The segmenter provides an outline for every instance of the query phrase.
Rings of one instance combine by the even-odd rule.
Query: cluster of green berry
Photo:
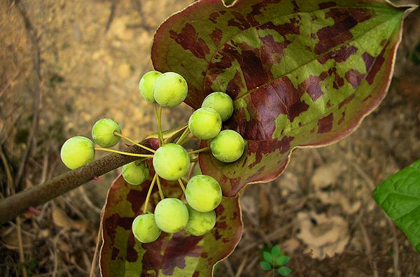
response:
[[[141,243],[148,243],[157,240],[162,231],[169,233],[175,233],[185,229],[191,235],[200,236],[211,230],[216,222],[216,215],[215,210],[222,201],[222,191],[219,183],[212,176],[202,175],[196,175],[189,180],[185,178],[190,170],[190,165],[193,161],[190,156],[210,150],[213,156],[220,161],[227,163],[236,161],[243,155],[245,143],[241,135],[234,131],[228,130],[221,131],[223,121],[227,120],[232,116],[234,108],[232,99],[226,94],[221,92],[215,92],[207,96],[203,102],[202,107],[194,112],[189,119],[188,125],[175,143],[163,139],[161,127],[161,117],[162,107],[174,107],[183,102],[187,96],[188,86],[184,78],[175,72],[162,73],[155,71],[150,71],[141,78],[139,85],[140,93],[145,100],[153,104],[158,126],[158,134],[159,148],[155,150],[140,144],[121,134],[121,129],[117,122],[111,119],[102,119],[95,123],[92,130],[92,135],[94,142],[101,147],[95,147],[93,142],[86,137],[78,136],[68,139],[64,144],[61,150],[61,158],[65,165],[71,169],[80,167],[94,160],[95,150],[105,151],[139,157],[139,159],[123,166],[122,175],[125,181],[131,185],[139,185],[150,179],[148,165],[146,161],[151,159],[155,173],[150,184],[146,199],[143,205],[143,213],[136,217],[132,225],[133,234]],[[178,198],[165,198],[161,185],[160,178],[170,181],[178,181],[186,200],[186,204]],[[117,144],[122,138],[152,153],[142,154],[130,153],[109,149]],[[190,132],[197,138],[201,140],[212,140],[209,147],[188,152],[182,145],[188,140]],[[161,200],[155,207],[154,213],[147,213],[151,193],[155,184],[157,184]],[[183,182],[187,182],[186,188]]]
[[[93,142],[88,138],[81,136],[76,136],[67,140],[61,148],[61,159],[66,166],[71,169],[75,169],[90,163],[95,158],[95,150],[100,150],[103,148],[95,148]],[[95,143],[102,147],[106,148],[115,146],[123,136],[121,134],[121,129],[118,123],[111,119],[105,118],[106,119],[101,119],[95,123],[92,129],[92,136]]]
[[[222,126],[222,122],[227,120],[233,115],[233,102],[228,94],[221,92],[213,92],[205,98],[202,104],[202,107],[196,110],[190,117],[188,126],[194,136],[201,140],[208,140],[212,139],[210,146],[211,151],[214,157],[219,160],[226,163],[234,162],[242,156],[244,149],[244,140],[240,134],[231,130],[225,130],[221,131]]]
[[[132,229],[134,235],[140,242],[147,243],[157,240],[162,231],[172,234],[185,230],[190,234],[195,236],[199,236],[203,235],[212,229],[216,222],[216,215],[215,210],[222,201],[222,191],[218,182],[210,176],[204,175],[196,175],[189,180],[185,189],[182,184],[187,204],[176,198],[163,198],[156,206],[154,213],[144,213],[136,217],[133,222]]]

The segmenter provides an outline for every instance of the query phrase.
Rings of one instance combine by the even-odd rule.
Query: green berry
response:
[[[154,103],[156,102],[154,96],[153,90],[155,83],[156,79],[162,75],[163,74],[157,71],[150,71],[144,75],[141,79],[139,83],[139,89],[140,93],[145,100],[150,103]]]
[[[118,123],[111,119],[107,118],[103,119],[101,119],[97,121],[94,125],[92,129],[92,136],[95,143],[102,147],[112,147],[116,145],[120,140],[119,136],[114,135],[114,131],[115,132],[121,133],[121,129]]]
[[[185,229],[188,233],[195,236],[199,236],[203,235],[209,231],[215,226],[216,220],[216,214],[214,210],[205,213],[196,211],[188,205],[187,206],[189,213],[189,220],[187,225]]]
[[[231,98],[228,94],[221,92],[213,92],[205,98],[202,104],[202,107],[207,107],[212,108],[218,112],[221,117],[222,121],[226,121],[227,120],[232,116],[234,109],[233,102]]]
[[[181,146],[173,143],[169,143],[160,147],[156,152],[153,157],[153,165],[156,172],[159,176],[166,180],[173,181],[177,180],[184,176],[188,173],[190,166],[190,159],[188,154],[186,150]]]
[[[157,79],[154,86],[154,97],[157,103],[164,107],[173,107],[178,105],[184,101],[187,96],[188,92],[188,86],[186,80],[180,75],[176,73],[172,72],[168,72],[163,74]]]
[[[155,217],[156,223],[161,230],[168,233],[175,233],[180,231],[184,229],[187,225],[189,217],[188,209],[184,203],[178,199],[174,198],[166,198],[158,203],[155,209]]]
[[[222,192],[221,188],[219,184],[215,179],[210,176],[204,175],[196,175],[190,179],[187,185],[185,195],[188,203],[191,207],[197,211],[202,212],[208,212],[213,210],[221,203],[222,197]]]
[[[139,185],[143,183],[148,178],[149,174],[149,172],[144,162],[141,162],[141,163],[137,165],[137,161],[135,161],[130,163],[123,166],[122,171],[122,175],[125,181],[130,184],[133,185]]]
[[[241,135],[234,131],[230,130],[224,130],[219,133],[212,141],[210,145],[211,151],[214,157],[219,160],[223,162],[228,163],[233,162],[239,159],[242,155],[244,151],[244,147],[245,143]]]
[[[132,224],[132,231],[136,239],[143,243],[149,243],[155,241],[160,237],[161,231],[157,225],[155,221],[155,216],[152,214],[143,214],[138,216],[134,219],[134,220]]]
[[[210,108],[200,108],[193,113],[189,119],[189,123],[188,123],[190,131],[199,139],[204,140],[208,140],[214,138],[220,132],[222,125],[222,121],[220,115],[214,109]]]
[[[61,149],[61,159],[66,166],[70,169],[74,169],[78,168],[87,164],[93,160],[95,156],[94,144],[91,140],[85,137],[81,136],[76,136],[67,140],[63,145]]]

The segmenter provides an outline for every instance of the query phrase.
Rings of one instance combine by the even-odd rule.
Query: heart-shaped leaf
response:
[[[238,131],[247,141],[246,153],[235,163],[225,164],[218,161],[208,153],[200,153],[200,165],[203,173],[213,176],[222,184],[224,196],[234,196],[248,183],[267,182],[277,177],[286,167],[292,150],[296,147],[325,145],[336,141],[352,132],[366,115],[376,108],[385,96],[392,74],[396,51],[401,39],[401,29],[404,16],[413,7],[397,7],[384,0],[238,0],[228,7],[219,0],[201,0],[169,18],[157,31],[152,49],[152,59],[155,68],[160,71],[174,71],[183,75],[189,83],[189,94],[185,102],[194,108],[199,108],[206,95],[214,91],[224,91],[234,99],[235,111],[233,117],[225,123],[225,127]]]
[[[185,231],[172,235],[163,233],[158,240],[152,243],[142,244],[134,238],[131,229],[132,222],[136,216],[142,213],[141,208],[145,200],[151,181],[147,181],[139,186],[131,186],[120,176],[115,180],[110,189],[102,216],[103,232],[103,243],[100,262],[102,276],[116,277],[125,276],[129,277],[140,276],[210,276],[214,265],[231,253],[240,239],[242,232],[241,214],[237,198],[224,198],[220,206],[216,209],[217,219],[215,229],[203,236],[189,236]],[[162,181],[165,197],[179,197],[181,192],[178,183]],[[155,187],[151,195],[152,212],[160,198]]]
[[[420,253],[420,160],[414,163],[410,166],[402,170],[385,180],[376,187],[373,196],[376,201],[392,219],[397,225],[407,236],[418,252]]]

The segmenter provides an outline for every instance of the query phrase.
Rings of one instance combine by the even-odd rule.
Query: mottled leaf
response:
[[[376,201],[385,211],[397,225],[407,236],[418,252],[420,253],[420,160],[414,163],[410,166],[400,171],[379,184],[375,190],[373,196]]]
[[[123,276],[131,277],[146,276],[210,276],[214,265],[231,253],[240,239],[242,232],[241,214],[238,203],[238,198],[224,198],[220,206],[216,209],[217,221],[215,228],[210,232],[203,236],[196,237],[187,235],[185,231],[172,235],[163,233],[157,241],[147,244],[142,244],[135,239],[131,231],[132,222],[136,216],[142,213],[141,208],[145,200],[148,189],[150,185],[150,180],[139,186],[131,186],[120,176],[115,181],[110,189],[102,216],[103,232],[103,243],[100,262],[102,276],[116,277]],[[178,183],[170,182],[162,182],[165,197],[179,197],[181,193]],[[150,210],[153,211],[155,206],[160,199],[155,187],[151,199],[152,204]]]
[[[366,115],[376,108],[385,96],[390,82],[397,48],[400,42],[403,17],[414,7],[397,7],[384,0],[239,0],[226,7],[221,0],[203,0],[194,3],[184,10],[170,17],[157,31],[152,49],[152,59],[155,68],[160,71],[174,71],[183,75],[189,83],[189,94],[185,102],[194,108],[199,108],[206,95],[214,91],[224,91],[234,99],[235,111],[233,117],[223,127],[238,131],[247,141],[246,153],[235,163],[225,164],[218,161],[208,153],[200,153],[200,165],[203,172],[219,180],[225,196],[234,196],[248,183],[267,182],[277,177],[286,167],[292,150],[296,147],[325,145],[336,141],[352,132]]]
[[[282,276],[286,276],[290,274],[292,271],[290,268],[286,267],[282,267],[278,269],[278,271]]]
[[[260,262],[261,268],[266,271],[269,270],[273,269],[272,268],[270,263],[266,262]]]

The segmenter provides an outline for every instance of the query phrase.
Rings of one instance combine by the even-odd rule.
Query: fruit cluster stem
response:
[[[155,102],[154,104],[154,111],[157,122],[158,132],[159,145],[162,146],[164,144],[162,132],[161,122],[162,106],[159,106],[159,109],[158,106]]]
[[[161,200],[165,199],[164,198],[163,190],[162,189],[160,179],[158,175],[156,173],[157,179],[157,183],[158,187]]]
[[[188,127],[187,127],[179,138],[177,142],[178,145],[182,145],[190,133],[190,131]]]
[[[120,133],[116,132],[114,132],[114,135],[120,137],[125,140],[137,146],[149,151],[153,153],[157,152],[156,151],[150,148],[140,144],[129,138],[125,136]]]
[[[204,148],[188,152],[189,155],[198,153],[205,152],[210,150],[210,147],[206,147]]]
[[[178,181],[182,190],[185,196],[185,190],[186,192],[185,187],[182,180],[180,179],[178,179]]]
[[[148,206],[149,201],[151,194],[152,191],[157,178],[157,174],[155,174],[152,181],[148,191],[146,199],[144,203],[143,212],[143,214],[146,214]]]
[[[153,155],[143,154],[130,153],[116,150],[112,149],[110,149],[99,147],[95,147],[95,150],[98,151],[102,151],[115,153],[123,155],[130,156],[146,158],[153,158]]]
[[[135,161],[135,165],[138,166],[143,162],[149,158],[143,158]]]

